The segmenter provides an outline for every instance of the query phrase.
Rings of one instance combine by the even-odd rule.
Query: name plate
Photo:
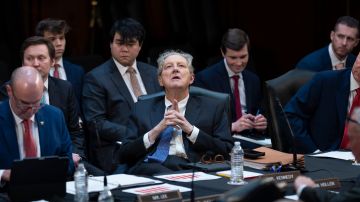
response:
[[[217,200],[223,195],[221,194],[215,194],[217,195],[212,195],[200,197],[196,197],[194,200],[194,202],[212,202]],[[186,199],[181,202],[191,202],[191,199]]]
[[[139,202],[154,202],[171,201],[180,201],[182,198],[182,196],[178,189],[173,191],[163,192],[150,194],[142,195],[138,195],[137,197]]]
[[[339,189],[341,186],[341,184],[338,178],[327,178],[323,179],[315,180],[314,181],[316,185],[316,187],[318,187],[322,189],[328,190]]]
[[[279,182],[287,182],[289,183],[294,181],[296,177],[300,175],[300,171],[291,171],[287,172],[283,172],[267,174],[258,177],[261,178],[272,178],[274,181]]]

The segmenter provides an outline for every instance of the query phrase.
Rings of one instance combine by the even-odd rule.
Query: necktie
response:
[[[239,90],[238,86],[239,82],[239,75],[235,75],[231,77],[233,79],[234,83],[233,93],[234,95],[235,101],[235,105],[236,119],[238,119],[242,116],[242,112],[240,98]]]
[[[349,149],[349,145],[348,130],[348,124],[346,121],[345,125],[344,132],[342,140],[340,147],[342,149]],[[357,89],[356,90],[356,94],[353,100],[350,110],[349,114],[350,116],[355,108],[360,106],[360,88],[359,88]]]
[[[339,63],[335,65],[335,69],[340,70],[340,69],[344,69],[345,66],[343,62],[342,62],[340,63]]]
[[[160,135],[160,140],[158,144],[155,152],[151,155],[149,155],[145,161],[148,162],[156,162],[163,163],[166,159],[169,153],[170,146],[170,142],[172,138],[172,134],[174,130],[175,129],[171,126],[168,126]]]
[[[24,131],[23,136],[24,145],[25,157],[36,157],[37,155],[37,149],[35,141],[32,135],[32,127],[31,120],[23,120]]]
[[[125,71],[130,74],[130,79],[132,88],[135,95],[137,97],[143,94],[140,87],[138,80],[136,76],[136,70],[132,67],[131,66]]]
[[[58,68],[59,70],[60,65],[58,64],[54,64],[54,68],[53,77],[58,78],[60,78],[59,72]]]

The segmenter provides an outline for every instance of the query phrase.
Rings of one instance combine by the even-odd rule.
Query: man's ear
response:
[[[158,77],[159,85],[163,87],[164,86],[163,83],[161,76],[159,75]]]
[[[193,83],[195,79],[195,76],[193,72],[191,75],[190,84],[194,84]]]
[[[6,86],[7,93],[9,97],[12,97],[12,89],[10,85],[8,83]]]

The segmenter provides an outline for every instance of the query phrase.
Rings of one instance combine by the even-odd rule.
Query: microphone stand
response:
[[[291,126],[285,112],[281,103],[278,97],[276,95],[274,99],[280,108],[281,112],[283,115],[286,122],[286,124],[289,129],[291,135],[293,147],[293,161],[292,166],[291,166],[287,169],[292,170],[299,170],[300,168],[297,164],[297,155],[295,143],[295,137]]]

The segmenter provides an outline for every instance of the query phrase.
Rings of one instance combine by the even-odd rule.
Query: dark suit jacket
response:
[[[360,186],[354,186],[353,188],[345,192],[343,192],[339,194],[333,193],[326,190],[324,190],[317,188],[310,188],[308,187],[304,188],[300,196],[300,199],[305,202],[352,202],[356,202],[360,201]]]
[[[69,164],[68,175],[72,176],[74,170],[74,166],[72,158],[72,147],[69,133],[68,133],[62,112],[58,109],[50,105],[46,105],[35,114],[35,119],[38,125],[40,145],[41,152],[41,156],[53,156],[51,155],[66,156],[69,158]],[[10,169],[14,160],[16,159],[20,159],[19,149],[15,127],[15,121],[9,105],[9,101],[3,101],[0,105],[0,169]]]
[[[232,139],[228,123],[227,116],[224,110],[224,104],[219,101],[212,98],[194,95],[190,95],[186,108],[185,117],[190,123],[200,129],[200,131],[196,140],[195,144],[191,143],[183,134],[183,140],[186,153],[190,161],[195,162],[199,161],[202,155],[208,151],[212,151],[216,154],[221,154],[226,157],[228,156],[232,147]],[[123,144],[119,153],[122,160],[130,165],[140,164],[148,154],[154,152],[159,141],[159,138],[155,144],[146,150],[143,140],[143,135],[157,125],[163,118],[165,109],[164,96],[138,102],[135,106],[129,120],[128,129],[126,137],[123,141]]]
[[[116,145],[116,141],[121,141],[125,135],[127,122],[134,104],[134,102],[128,89],[112,58],[90,72],[84,77],[83,98],[83,102],[82,103],[85,120],[91,131],[95,133],[94,121],[96,121],[96,125],[100,138],[100,144],[99,146],[96,134],[92,134],[90,139],[93,145],[91,146],[92,152],[91,152],[94,163],[103,169],[109,171],[115,167],[116,162],[113,162],[113,153]],[[157,72],[156,68],[145,63],[137,62],[138,69],[147,92],[149,94],[161,91],[157,78]]]
[[[219,63],[215,64],[196,74],[194,85],[200,87],[218,92],[230,94],[231,96],[232,122],[236,122],[235,104],[234,100],[234,96],[232,92],[228,74],[223,59]],[[260,106],[261,100],[261,94],[260,81],[257,75],[249,71],[245,70],[242,72],[245,88],[246,101],[247,109],[248,113],[255,115]]]
[[[333,71],[326,71],[316,74],[311,81],[304,85],[292,98],[285,107],[285,111],[294,133],[297,151],[303,153],[309,153],[319,149],[323,151],[335,150],[339,148],[343,135],[347,111],[350,88],[350,77],[351,69],[345,69],[347,70]]]
[[[296,68],[313,71],[317,72],[322,71],[328,70],[332,70],[332,65],[328,49],[328,45],[324,47],[309,54],[303,58],[296,64]],[[352,68],[353,65],[356,59],[356,56],[350,53],[347,58],[345,66],[347,68]]]
[[[67,127],[70,133],[73,144],[73,151],[83,157],[86,157],[85,153],[84,136],[83,132],[79,124],[79,118],[80,114],[79,111],[79,107],[72,86],[69,82],[49,76],[48,79],[48,84],[49,104],[58,107],[63,113]],[[2,86],[0,90],[1,97],[0,101],[1,100],[9,99],[6,90],[6,85],[8,82]]]
[[[83,78],[85,73],[83,68],[80,66],[72,63],[67,60],[63,59],[63,63],[65,72],[66,74],[67,80],[71,83],[75,93],[77,99],[79,104],[80,107],[81,105],[81,101],[83,82]]]

